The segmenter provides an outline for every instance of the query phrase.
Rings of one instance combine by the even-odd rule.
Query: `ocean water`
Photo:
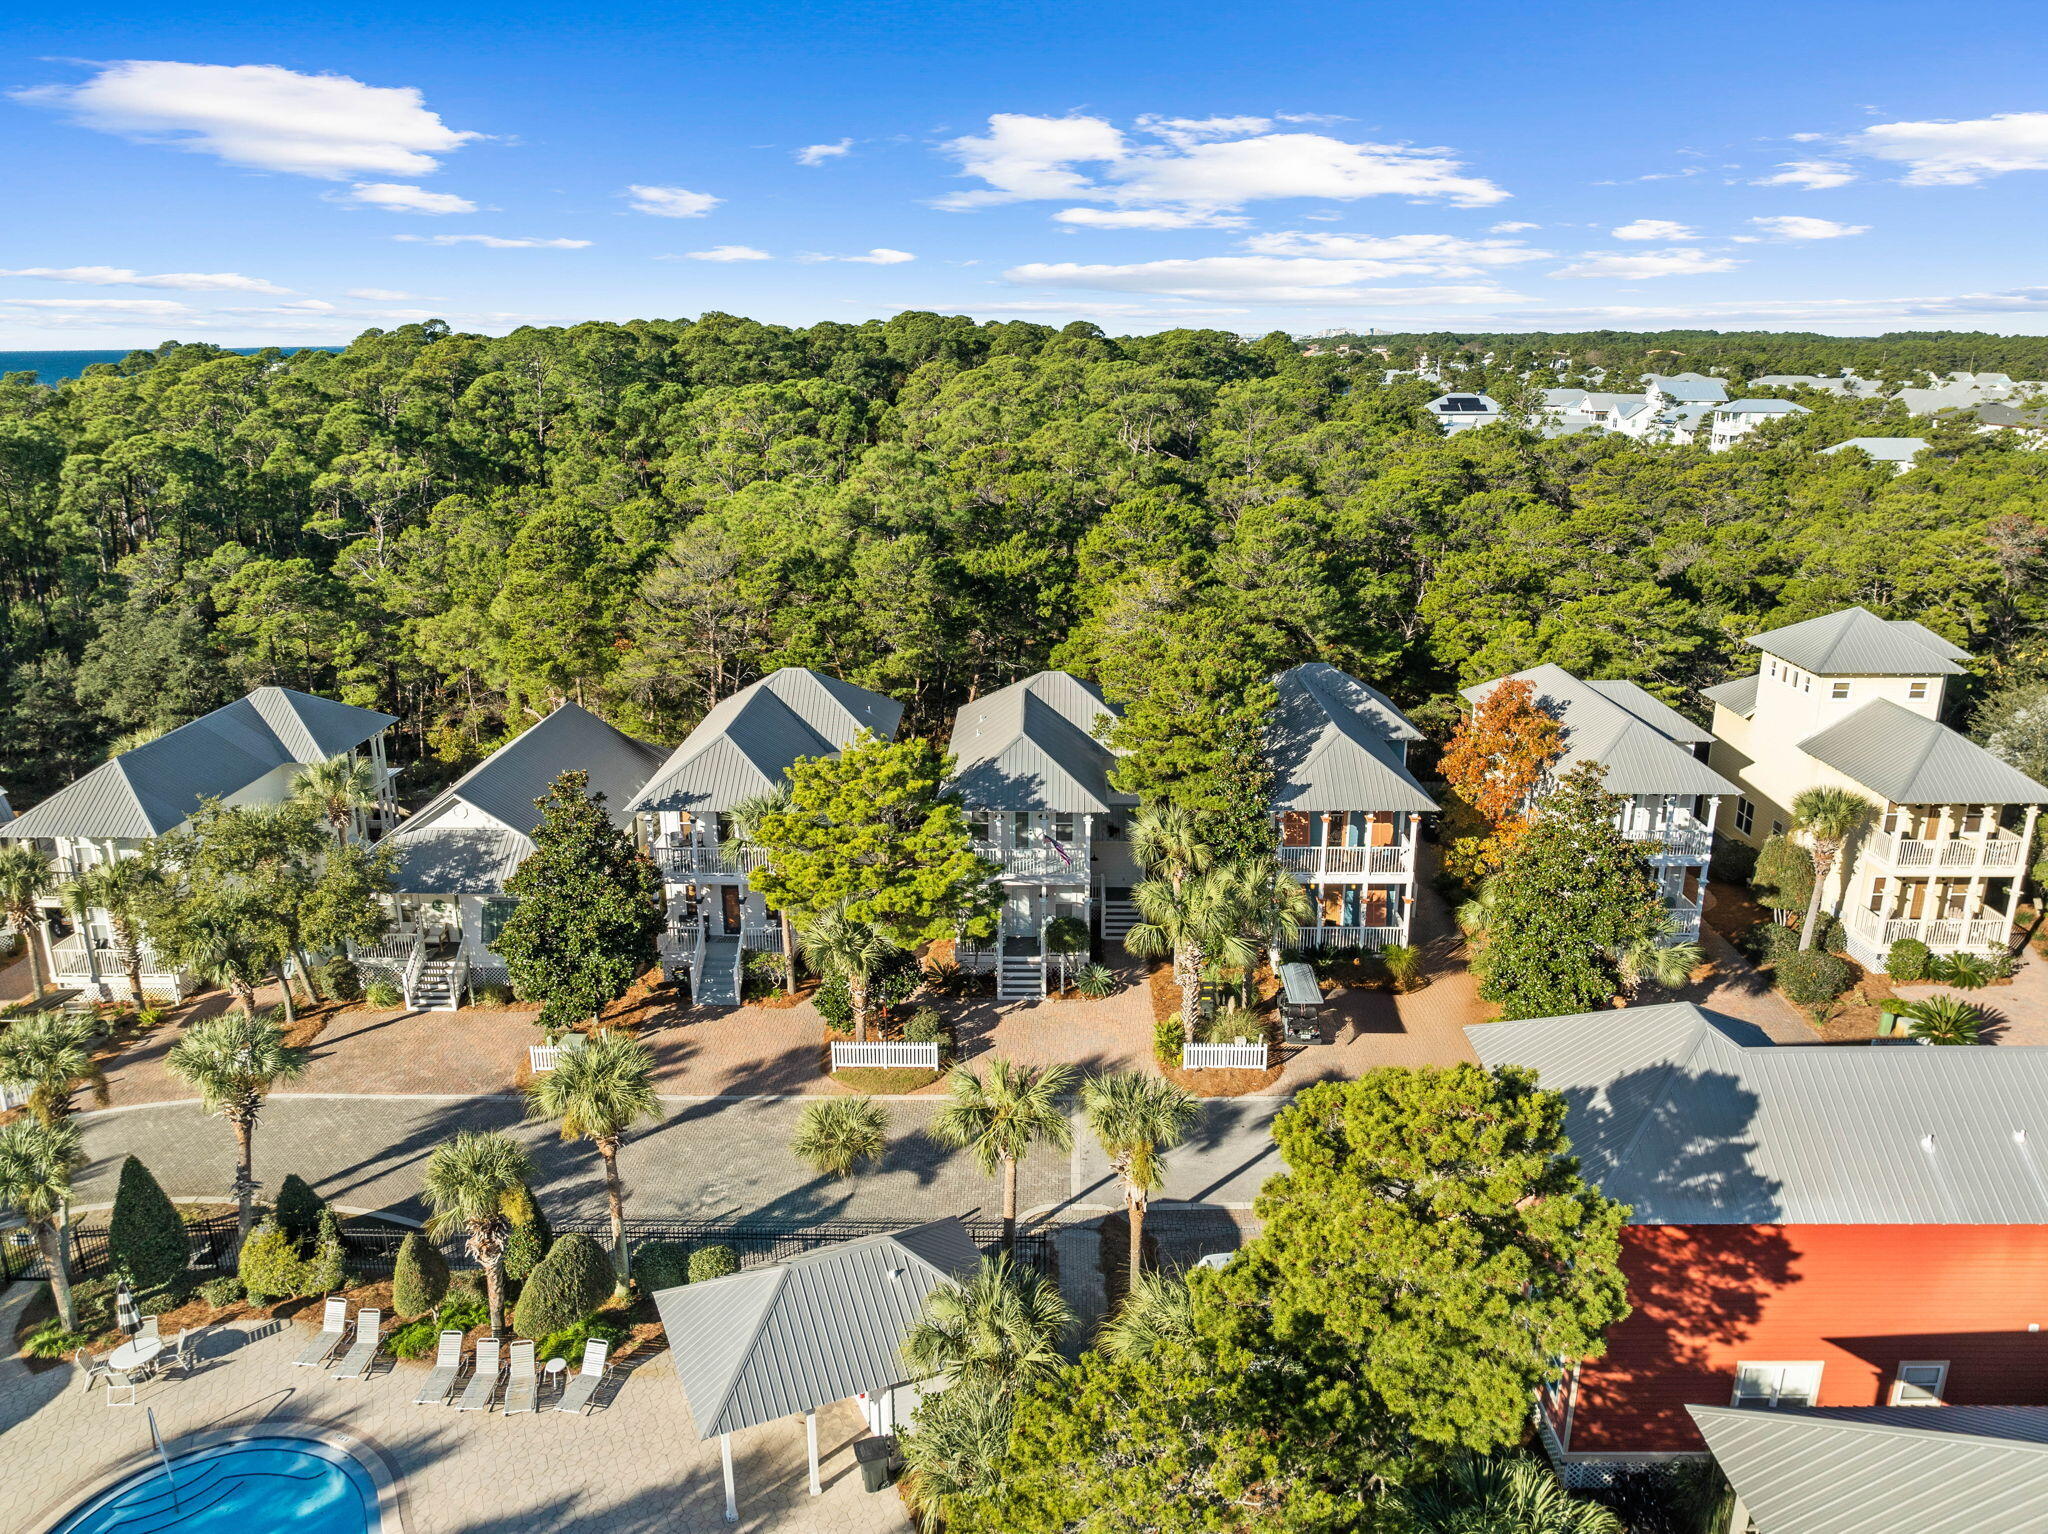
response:
[[[42,351],[0,351],[0,375],[20,371],[34,372],[42,384],[51,384],[80,375],[87,366],[96,363],[119,363],[131,349],[116,350]],[[339,351],[341,346],[307,348],[295,347],[280,348],[286,352],[307,349]],[[247,347],[226,349],[246,356],[264,348]]]

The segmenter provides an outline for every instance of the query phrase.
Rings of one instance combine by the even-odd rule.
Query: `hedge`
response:
[[[1927,975],[1931,952],[1926,944],[1916,939],[1902,938],[1892,944],[1887,952],[1886,973],[1891,980],[1902,983],[1911,983],[1923,980]]]
[[[1814,1005],[1831,1000],[1846,990],[1855,978],[1855,969],[1848,961],[1819,949],[1790,952],[1778,960],[1775,971],[1778,986],[1790,1000],[1806,1005]]]
[[[740,1265],[738,1254],[730,1245],[712,1244],[693,1251],[689,1260],[689,1282],[698,1283],[728,1276],[739,1271]]]
[[[524,1283],[549,1251],[552,1241],[551,1228],[530,1190],[522,1184],[506,1195],[501,1207],[510,1225],[503,1256],[504,1276],[510,1284],[517,1286]]]
[[[556,1240],[546,1256],[530,1273],[513,1312],[513,1325],[520,1335],[537,1340],[571,1329],[593,1314],[613,1292],[616,1273],[603,1249],[588,1235],[572,1232]]]
[[[632,1254],[632,1272],[634,1280],[644,1294],[689,1283],[690,1252],[687,1247],[677,1243],[651,1241],[635,1245]]]
[[[176,1209],[146,1166],[131,1154],[122,1164],[107,1237],[114,1265],[138,1290],[151,1291],[173,1284],[185,1275],[191,1253],[184,1225]]]
[[[436,1245],[422,1233],[409,1232],[402,1241],[395,1259],[393,1283],[393,1310],[401,1317],[421,1316],[434,1309],[447,1294],[450,1278],[448,1265]]]

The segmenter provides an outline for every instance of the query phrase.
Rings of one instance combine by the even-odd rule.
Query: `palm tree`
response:
[[[1207,871],[1215,858],[1212,850],[1203,838],[1198,818],[1182,806],[1170,805],[1146,807],[1133,817],[1126,832],[1133,855],[1142,868],[1178,888],[1191,877]]]
[[[1910,1036],[1932,1045],[1966,1045],[1980,1043],[1986,1017],[1978,1007],[1951,996],[1936,996],[1928,999],[1899,1005],[1895,1010],[1910,1020]]]
[[[1048,1378],[1062,1367],[1059,1345],[1074,1321],[1056,1283],[1040,1274],[1019,1268],[1006,1253],[986,1258],[967,1280],[940,1285],[925,1296],[918,1318],[904,1336],[900,1354],[918,1379],[945,1375],[953,1380],[990,1379],[1014,1389]]]
[[[229,992],[246,1022],[256,1022],[255,987],[267,982],[277,949],[264,938],[263,913],[245,899],[170,902],[161,908],[162,919],[151,923],[151,942],[166,963],[182,971],[190,971]]]
[[[39,898],[47,892],[51,881],[51,867],[47,860],[28,841],[0,845],[0,914],[21,934],[28,951],[34,996],[41,997],[46,985],[45,957],[37,940],[43,926]]]
[[[1315,906],[1307,887],[1281,867],[1277,858],[1268,855],[1241,859],[1225,866],[1247,937],[1264,946],[1270,963],[1277,971],[1282,950],[1296,947],[1300,942],[1300,928],[1315,919]]]
[[[1193,1342],[1195,1334],[1191,1291],[1183,1274],[1139,1273],[1134,1275],[1119,1310],[1098,1331],[1097,1344],[1108,1357],[1119,1359],[1147,1359]]]
[[[1705,958],[1703,947],[1697,942],[1677,941],[1677,927],[1668,916],[1661,920],[1658,930],[1627,945],[1616,955],[1616,966],[1623,985],[1631,995],[1648,983],[1671,993],[1682,989]]]
[[[1148,879],[1135,888],[1132,896],[1142,920],[1129,929],[1123,941],[1130,952],[1142,958],[1170,957],[1181,1000],[1184,1038],[1193,1041],[1200,1015],[1200,990],[1205,963],[1228,969],[1243,969],[1257,962],[1260,947],[1243,934],[1242,913],[1234,880],[1228,869],[1211,869],[1177,885],[1166,878]]]
[[[1497,876],[1482,881],[1475,894],[1455,908],[1454,920],[1467,940],[1483,939],[1493,922],[1500,895],[1501,886]]]
[[[375,766],[367,760],[345,754],[302,767],[293,780],[289,801],[310,810],[326,822],[337,844],[346,841],[354,827],[356,815],[378,803],[380,786]]]
[[[1812,841],[1813,885],[1799,945],[1802,950],[1813,948],[1819,932],[1824,885],[1846,842],[1874,808],[1870,801],[1852,791],[1828,786],[1806,790],[1792,800],[1793,829],[1804,832]]]
[[[504,1251],[510,1227],[503,1208],[507,1196],[524,1185],[532,1170],[527,1153],[507,1135],[495,1132],[462,1131],[435,1149],[426,1166],[423,1190],[432,1213],[426,1229],[436,1238],[459,1229],[465,1233],[468,1254],[484,1272],[491,1329],[495,1335],[504,1332]]]
[[[803,951],[817,970],[842,977],[847,985],[855,1041],[864,1041],[870,1008],[869,997],[873,980],[890,957],[902,950],[875,925],[846,916],[842,910],[834,909],[811,918],[802,934]]]
[[[823,1176],[837,1178],[849,1175],[860,1163],[878,1160],[886,1150],[889,1115],[885,1106],[864,1095],[855,1097],[815,1100],[804,1105],[791,1145],[793,1154]]]
[[[145,947],[144,931],[148,913],[168,888],[163,873],[153,856],[146,852],[142,857],[117,858],[98,865],[78,876],[66,890],[82,890],[86,905],[106,912],[113,937],[115,962],[128,981],[131,1000],[139,1011],[143,1006],[142,969]]]
[[[1019,1066],[1002,1057],[994,1057],[985,1076],[957,1067],[946,1075],[948,1099],[933,1120],[929,1133],[947,1145],[969,1150],[985,1175],[1002,1174],[1002,1213],[1004,1250],[1014,1249],[1020,1163],[1034,1144],[1044,1143],[1064,1151],[1072,1145],[1072,1127],[1059,1101],[1070,1092],[1077,1073],[1072,1065],[1061,1063],[1039,1068]]]
[[[274,1017],[267,1012],[259,1016],[224,1015],[191,1025],[165,1058],[168,1069],[198,1091],[207,1112],[227,1119],[234,1131],[239,1151],[235,1190],[238,1206],[238,1244],[246,1239],[253,1222],[253,1196],[258,1186],[253,1176],[253,1140],[264,1099],[277,1084],[302,1074],[310,1058],[309,1050],[288,1044]]]
[[[1142,1271],[1142,1226],[1150,1196],[1163,1185],[1163,1153],[1182,1142],[1200,1113],[1198,1102],[1192,1095],[1160,1077],[1134,1072],[1124,1072],[1092,1077],[1083,1085],[1082,1098],[1087,1120],[1109,1160],[1112,1171],[1121,1184],[1129,1225],[1128,1274],[1133,1278]]]
[[[75,1173],[85,1160],[77,1128],[67,1123],[47,1124],[31,1117],[0,1125],[0,1205],[12,1206],[33,1229],[42,1252],[60,1322],[66,1331],[76,1330],[77,1318],[70,1282],[66,1233],[68,1202]]]
[[[911,1506],[928,1517],[943,1519],[954,1502],[971,1503],[991,1497],[1001,1486],[1014,1417],[1014,1395],[993,1379],[961,1380],[944,1390],[926,1394],[915,1410],[910,1431],[900,1436],[899,1447],[905,1467],[904,1496]]]
[[[784,779],[769,791],[740,800],[727,811],[732,835],[721,846],[721,856],[731,868],[742,868],[749,853],[766,853],[759,839],[761,830],[768,817],[788,810],[791,796],[788,781]],[[797,987],[795,925],[787,909],[778,910],[784,961],[784,988],[786,994],[794,994]]]
[[[606,1032],[591,1036],[581,1049],[563,1051],[554,1070],[535,1077],[525,1092],[535,1115],[559,1120],[562,1139],[589,1139],[603,1161],[615,1262],[621,1290],[627,1285],[631,1271],[623,1215],[626,1194],[617,1163],[622,1137],[635,1123],[660,1116],[660,1105],[653,1086],[654,1056],[647,1046],[624,1033]]]
[[[106,1093],[106,1079],[88,1044],[94,1025],[86,1018],[67,1018],[54,1013],[21,1017],[0,1033],[0,1080],[29,1087],[28,1108],[39,1122],[53,1128],[69,1116],[71,1093],[82,1083],[93,1082],[103,1100]]]
[[[1571,1496],[1547,1465],[1526,1456],[1501,1458],[1468,1457],[1458,1461],[1443,1478],[1417,1488],[1398,1490],[1395,1494],[1419,1534],[1626,1534],[1626,1526],[1610,1508]]]

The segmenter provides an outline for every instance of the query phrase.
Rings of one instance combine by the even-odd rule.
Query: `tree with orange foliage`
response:
[[[1509,679],[1496,684],[1457,726],[1440,759],[1440,768],[1452,795],[1446,810],[1444,863],[1447,871],[1471,884],[1497,872],[1506,851],[1529,828],[1533,792],[1563,752],[1562,728],[1558,720],[1538,705],[1535,686],[1525,680]]]

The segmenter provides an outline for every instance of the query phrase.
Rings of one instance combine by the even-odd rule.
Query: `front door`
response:
[[[742,897],[740,887],[733,884],[720,885],[721,894],[723,931],[727,936],[738,936],[742,931]]]

